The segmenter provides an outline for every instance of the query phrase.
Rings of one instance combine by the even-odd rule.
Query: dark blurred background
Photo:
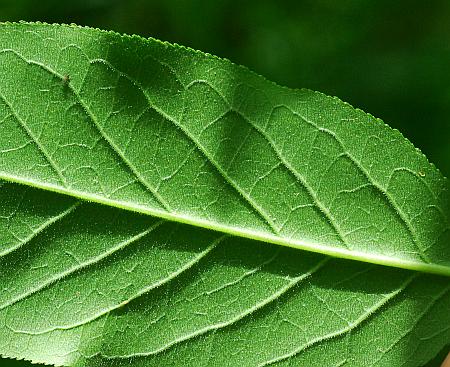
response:
[[[280,84],[296,88],[306,87],[336,96],[382,119],[391,126],[399,129],[439,167],[446,176],[450,178],[450,0],[419,0],[302,0],[280,1],[248,0],[237,1],[227,0],[88,0],[72,1],[50,0],[0,0],[0,21],[15,21],[22,20],[80,24],[127,33],[132,33],[178,43],[231,59]]]

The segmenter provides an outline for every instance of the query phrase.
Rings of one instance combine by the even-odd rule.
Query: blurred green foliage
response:
[[[223,0],[86,0],[72,1],[50,0],[0,0],[0,21],[15,21],[22,20],[80,24],[127,33],[133,33],[178,43],[231,59],[280,84],[296,88],[306,87],[336,96],[382,119],[391,126],[397,128],[418,147],[449,177],[450,171],[450,0],[397,0],[300,0],[278,1],[252,0],[241,1]]]

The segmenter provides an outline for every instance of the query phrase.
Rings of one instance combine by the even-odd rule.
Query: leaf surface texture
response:
[[[0,354],[58,365],[101,366],[239,366],[422,366],[450,341],[450,226],[448,181],[400,134],[373,117],[342,102],[313,91],[284,89],[231,62],[178,46],[86,28],[38,24],[2,24],[0,28],[0,207]]]

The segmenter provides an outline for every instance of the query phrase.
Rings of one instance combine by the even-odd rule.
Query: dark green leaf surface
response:
[[[0,177],[4,180],[0,187],[0,354],[58,365],[101,366],[266,366],[423,366],[450,341],[450,235],[448,182],[406,139],[380,121],[336,99],[306,90],[295,91],[279,87],[230,62],[177,46],[85,28],[31,24],[5,24],[0,26]]]

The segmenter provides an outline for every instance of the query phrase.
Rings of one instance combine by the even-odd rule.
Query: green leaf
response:
[[[23,23],[0,24],[0,195],[0,355],[50,364],[88,366],[212,366],[423,366],[450,341],[450,200],[447,180],[398,132],[348,104],[312,91],[285,89],[225,60],[179,46],[81,27]]]

